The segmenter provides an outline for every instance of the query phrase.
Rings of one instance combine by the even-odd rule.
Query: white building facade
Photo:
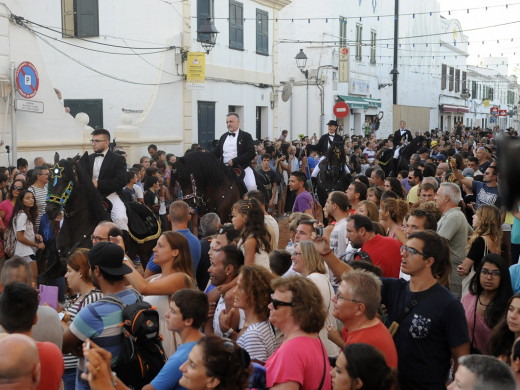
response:
[[[146,2],[131,0],[100,1],[96,0],[63,0],[59,2],[23,1],[23,8],[17,0],[7,0],[3,12],[4,39],[0,43],[0,49],[6,59],[0,71],[8,79],[11,73],[9,65],[30,61],[37,66],[40,77],[40,88],[33,100],[42,100],[46,108],[43,114],[16,111],[12,116],[4,104],[0,112],[6,112],[4,132],[6,142],[18,144],[19,153],[28,159],[42,155],[49,161],[55,150],[70,154],[90,149],[89,141],[92,128],[106,128],[127,151],[130,161],[136,162],[152,142],[165,151],[181,154],[195,142],[208,146],[225,131],[225,114],[234,110],[241,116],[241,128],[259,137],[273,137],[277,130],[276,100],[278,41],[275,19],[280,11],[290,0],[252,0],[238,1],[210,0],[160,1]],[[187,52],[203,52],[197,33],[198,20],[203,22],[207,16],[211,18],[219,32],[216,45],[205,58],[205,83],[198,89],[186,89]],[[63,103],[74,114],[85,111],[89,116],[88,128],[64,112]],[[58,88],[64,97],[61,106],[53,89]],[[17,24],[10,14],[22,17]],[[17,117],[11,126],[11,116]],[[31,125],[24,126],[27,117]],[[16,99],[22,98],[16,91]]]

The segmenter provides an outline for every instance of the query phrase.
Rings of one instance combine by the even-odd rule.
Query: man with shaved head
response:
[[[11,334],[0,338],[0,390],[6,389],[15,390],[28,390],[37,389],[40,381],[41,369],[38,349],[35,343],[30,337],[20,334]]]

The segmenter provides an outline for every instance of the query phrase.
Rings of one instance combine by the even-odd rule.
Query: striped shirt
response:
[[[45,184],[44,188],[40,188],[33,186],[31,186],[27,189],[34,194],[36,204],[38,209],[38,213],[36,221],[36,232],[38,232],[41,218],[45,212],[47,194],[48,190],[47,184]]]
[[[120,353],[120,348],[123,340],[123,336],[120,325],[122,321],[122,310],[120,306],[114,303],[100,300],[89,305],[83,308],[79,311],[70,327],[71,332],[83,342],[88,338],[95,342],[99,346],[109,351],[112,355],[111,365],[115,365]],[[125,289],[112,295],[114,295],[120,298],[126,305],[130,305],[138,301],[138,297],[134,291],[130,289]],[[83,381],[76,381],[76,389],[82,389]],[[78,367],[82,372],[84,369],[84,365],[81,358]],[[85,383],[85,389],[88,389],[88,383]]]
[[[255,360],[260,362],[265,363],[269,357],[273,354],[277,346],[275,333],[268,320],[259,322],[250,325],[242,335],[237,340],[237,344],[247,351],[249,353],[251,360]]]
[[[103,295],[99,289],[93,289],[83,297],[79,293],[76,298],[73,302],[72,302],[65,308],[65,312],[70,315],[70,320],[73,321],[77,314],[80,309],[90,304],[99,300]],[[64,354],[65,369],[76,369],[78,361],[78,357],[74,356],[70,354]]]

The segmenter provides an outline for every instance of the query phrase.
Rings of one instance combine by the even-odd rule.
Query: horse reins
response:
[[[183,195],[181,199],[185,201],[192,199],[194,199],[194,204],[197,208],[201,205],[207,205],[207,202],[205,202],[203,196],[203,192],[199,197],[197,194],[197,186],[196,181],[193,174],[190,172],[190,177],[192,188],[192,193],[184,196]],[[221,203],[228,193],[234,188],[235,182],[233,182],[223,195],[219,198],[213,211],[217,211]]]

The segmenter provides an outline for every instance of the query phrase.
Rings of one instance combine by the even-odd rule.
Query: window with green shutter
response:
[[[244,23],[243,14],[243,4],[236,1],[230,0],[229,5],[229,47],[233,49],[244,50],[244,36],[243,21]]]
[[[197,0],[197,31],[201,25],[204,24],[207,18],[213,18],[214,10],[213,4],[213,0]],[[201,34],[197,33],[197,41],[210,41],[210,34]]]
[[[64,37],[99,37],[99,13],[98,0],[62,0],[62,33]]]
[[[268,28],[268,12],[258,9],[256,11],[256,20],[257,24],[256,29],[256,50],[257,54],[268,55],[269,53],[269,42],[268,35],[269,37]]]

